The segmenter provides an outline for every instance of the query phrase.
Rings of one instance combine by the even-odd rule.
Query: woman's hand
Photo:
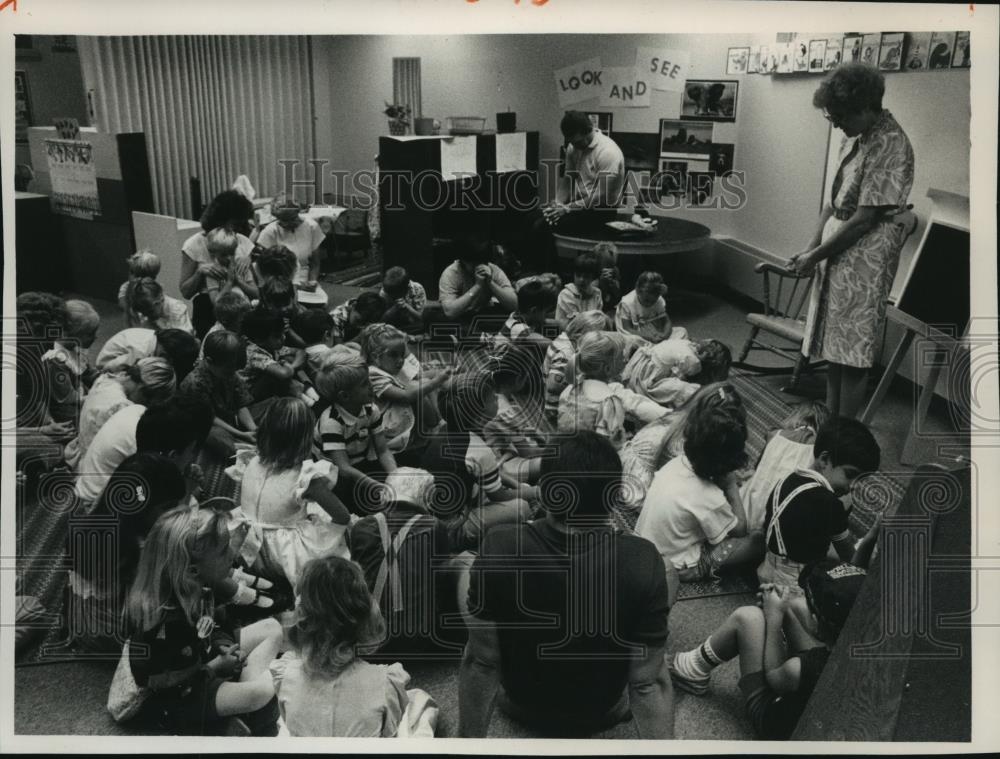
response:
[[[801,252],[791,257],[788,262],[787,268],[800,276],[806,276],[811,274],[816,265],[817,261],[814,254],[814,249]]]

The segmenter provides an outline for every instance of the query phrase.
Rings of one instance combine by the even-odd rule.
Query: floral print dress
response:
[[[905,225],[893,218],[905,210],[914,175],[914,154],[907,136],[888,110],[884,110],[868,131],[854,138],[845,137],[841,149],[840,166],[832,186],[832,202],[834,213],[823,228],[822,239],[825,243],[860,206],[884,207],[887,213],[872,229],[846,250],[819,264],[813,284],[802,353],[846,366],[868,368],[873,365],[886,312],[887,299],[898,267],[901,248],[906,238]]]

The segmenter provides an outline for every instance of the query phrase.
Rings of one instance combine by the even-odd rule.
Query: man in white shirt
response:
[[[552,231],[566,234],[600,230],[607,221],[613,221],[617,215],[625,180],[624,154],[613,140],[595,129],[588,116],[580,111],[567,111],[559,125],[566,143],[565,174],[560,180],[555,200],[530,217],[532,246],[544,257],[538,264],[557,265]]]

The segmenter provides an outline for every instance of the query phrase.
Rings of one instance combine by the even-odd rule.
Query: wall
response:
[[[76,118],[82,126],[90,124],[87,108],[80,61],[78,52],[52,52],[52,36],[33,35],[33,59],[16,57],[14,69],[26,71],[32,115],[32,126],[50,126],[55,118],[66,117]],[[17,164],[31,164],[27,143],[15,145],[15,160]]]
[[[392,94],[391,58],[407,56],[421,57],[423,92],[423,115],[441,118],[451,115],[481,115],[492,128],[496,112],[511,109],[517,113],[518,129],[539,130],[541,158],[556,158],[561,140],[557,126],[562,115],[552,71],[587,57],[600,56],[605,65],[632,65],[636,46],[687,49],[691,57],[691,77],[738,79],[739,87],[736,124],[716,124],[716,140],[735,142],[734,167],[746,174],[747,204],[739,210],[685,209],[673,213],[706,223],[716,235],[731,236],[780,258],[799,252],[812,234],[821,202],[831,130],[810,101],[820,78],[815,75],[725,76],[726,53],[729,47],[774,43],[774,35],[506,35],[313,37],[313,51],[317,154],[339,170],[370,169],[377,149],[377,137],[387,131],[381,106]],[[899,114],[908,132],[932,136],[942,122],[951,124],[956,135],[967,135],[969,89],[967,70],[888,74],[885,105]],[[968,151],[955,154],[951,144],[947,150],[920,150],[916,194],[931,178],[948,177],[946,190],[968,185]],[[677,117],[681,93],[652,92],[651,108],[615,110],[614,130],[658,132],[660,118]],[[573,106],[585,110],[597,110],[592,101]]]

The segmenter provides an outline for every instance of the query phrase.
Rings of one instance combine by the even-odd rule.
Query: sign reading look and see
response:
[[[566,107],[596,99],[601,107],[649,107],[651,90],[681,92],[690,66],[690,57],[686,51],[642,47],[637,49],[635,66],[604,66],[599,57],[593,57],[559,69],[554,72],[560,107]]]

